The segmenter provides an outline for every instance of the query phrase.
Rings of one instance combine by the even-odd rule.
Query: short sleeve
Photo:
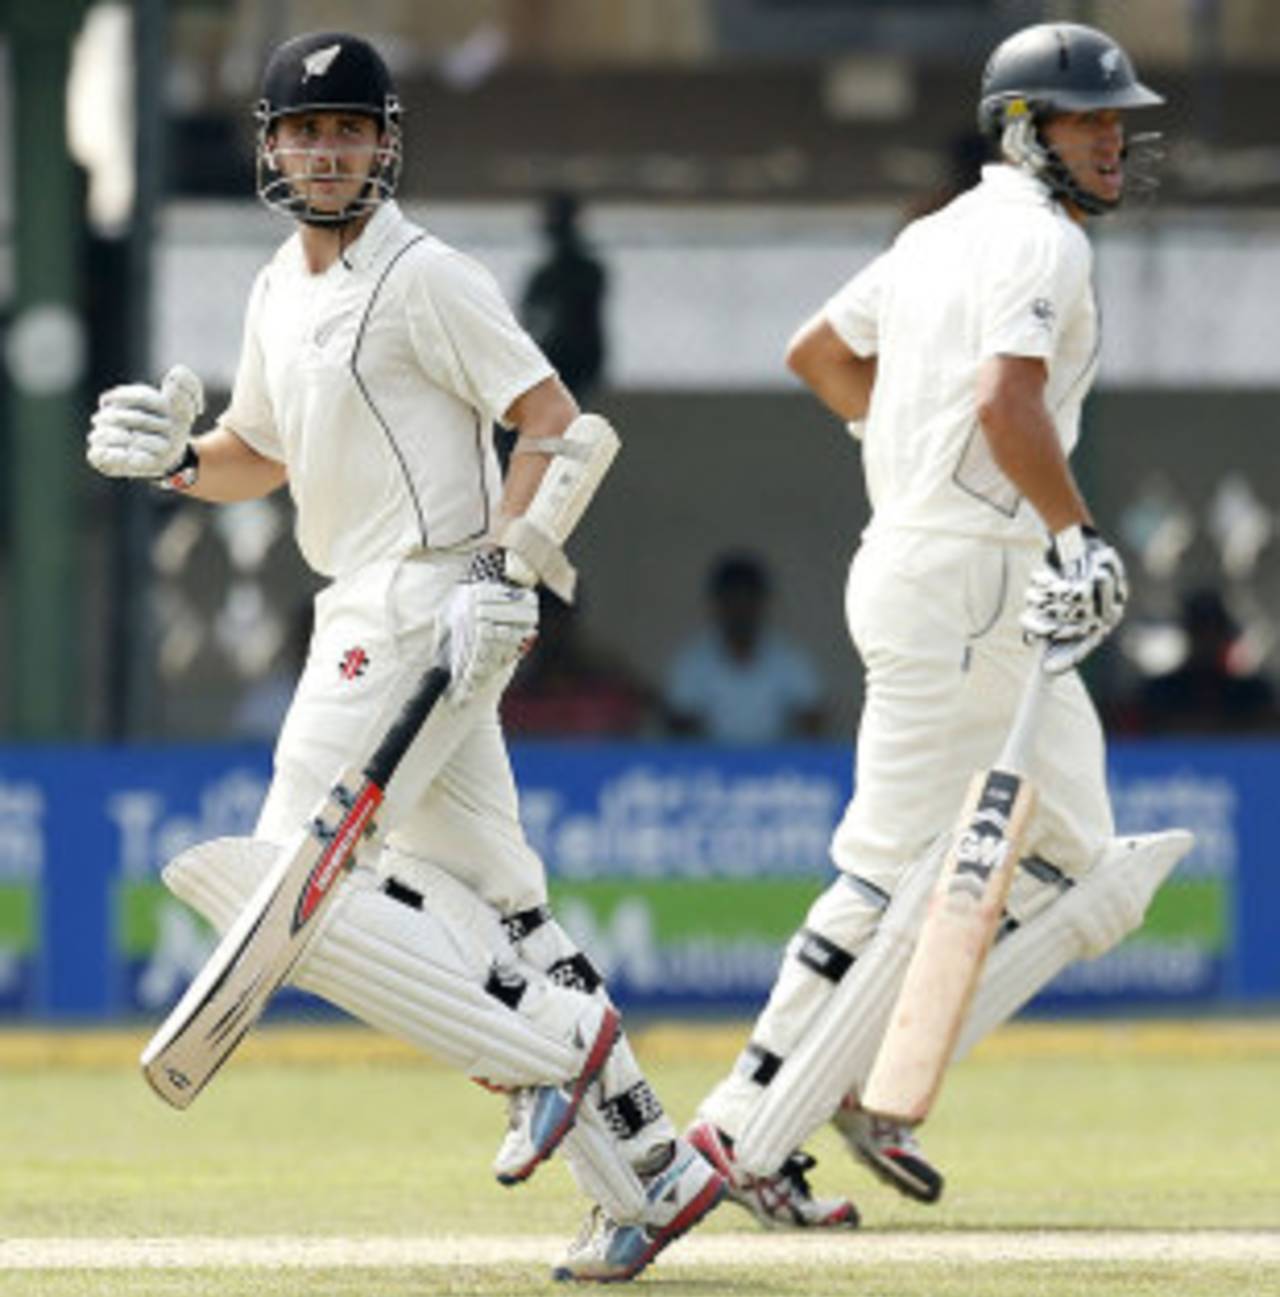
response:
[[[893,254],[891,250],[882,254],[856,275],[828,300],[824,309],[825,318],[841,339],[859,356],[868,357],[878,354],[879,342],[881,301],[890,261]]]
[[[279,462],[285,462],[284,448],[277,430],[265,378],[265,369],[259,327],[263,302],[270,289],[269,272],[264,268],[255,281],[247,307],[240,355],[229,406],[218,421],[219,425],[231,431],[258,453]]]
[[[408,324],[414,352],[433,382],[498,422],[521,395],[555,372],[547,358],[517,322],[492,275],[478,263],[452,250],[423,258],[408,302]]]
[[[1036,224],[1020,232],[1021,237],[1003,238],[989,262],[993,268],[983,302],[980,321],[980,356],[1007,355],[1046,358],[1054,353],[1063,322],[1070,318],[1080,297],[1090,291],[1091,255],[1086,238],[1073,226],[1058,220]]]

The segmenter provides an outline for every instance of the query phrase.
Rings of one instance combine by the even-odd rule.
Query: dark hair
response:
[[[763,561],[755,555],[747,552],[736,552],[724,555],[717,559],[711,569],[707,584],[707,592],[711,597],[718,598],[737,593],[752,593],[764,596],[769,593],[769,578]]]

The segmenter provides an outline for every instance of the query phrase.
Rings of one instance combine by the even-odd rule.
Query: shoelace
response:
[[[604,1211],[597,1203],[586,1217],[572,1246],[572,1251],[582,1251],[586,1249],[605,1220]]]
[[[516,1130],[522,1123],[525,1112],[531,1101],[531,1092],[526,1089],[519,1089],[511,1092],[508,1098],[508,1130]]]

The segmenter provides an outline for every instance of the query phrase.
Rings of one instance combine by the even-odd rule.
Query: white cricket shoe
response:
[[[880,1179],[906,1196],[923,1203],[935,1203],[942,1196],[945,1178],[928,1160],[912,1128],[874,1116],[861,1107],[855,1095],[849,1094],[844,1100],[832,1120],[852,1154],[865,1164]]]
[[[766,1228],[779,1229],[799,1228],[852,1229],[859,1225],[861,1219],[853,1202],[840,1198],[820,1199],[814,1197],[806,1174],[816,1164],[811,1156],[800,1152],[793,1153],[776,1174],[768,1176],[750,1176],[738,1168],[731,1141],[710,1121],[698,1119],[687,1129],[686,1138],[726,1180],[728,1198],[748,1211]]]
[[[547,1085],[513,1090],[508,1094],[508,1129],[493,1162],[494,1175],[501,1184],[511,1186],[526,1180],[540,1164],[551,1156],[574,1124],[583,1098],[602,1070],[619,1036],[620,1016],[611,1006],[603,1006],[601,1017],[587,1046],[583,1067],[575,1078],[561,1086]]]
[[[663,1169],[646,1178],[646,1207],[639,1221],[615,1221],[598,1205],[591,1210],[579,1235],[552,1273],[554,1279],[564,1281],[616,1282],[630,1280],[640,1273],[662,1250],[706,1216],[725,1197],[726,1182],[686,1139],[675,1139],[670,1160]]]

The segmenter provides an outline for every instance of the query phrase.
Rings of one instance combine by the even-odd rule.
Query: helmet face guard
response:
[[[1103,199],[1080,184],[1065,161],[1047,143],[1040,127],[1055,115],[1106,110],[1130,110],[1163,104],[1164,98],[1141,83],[1127,54],[1116,42],[1098,30],[1078,24],[1048,23],[1026,28],[1005,40],[991,55],[984,72],[978,115],[979,128],[986,137],[997,142],[1005,159],[1042,179],[1052,192],[1090,214],[1110,212],[1121,201]],[[1153,160],[1158,136],[1150,133],[1134,137],[1132,144],[1141,149],[1142,160]],[[1154,176],[1135,176],[1142,186],[1154,189]]]
[[[280,46],[272,56],[264,73],[261,96],[254,111],[257,124],[256,168],[258,197],[268,206],[306,224],[340,227],[367,213],[395,195],[402,162],[399,102],[386,66],[372,46],[360,38],[343,33],[323,32],[299,37]],[[380,137],[366,181],[357,196],[338,211],[315,207],[306,193],[306,178],[286,176],[275,139],[276,126],[284,118],[314,111],[364,115],[378,122]]]

